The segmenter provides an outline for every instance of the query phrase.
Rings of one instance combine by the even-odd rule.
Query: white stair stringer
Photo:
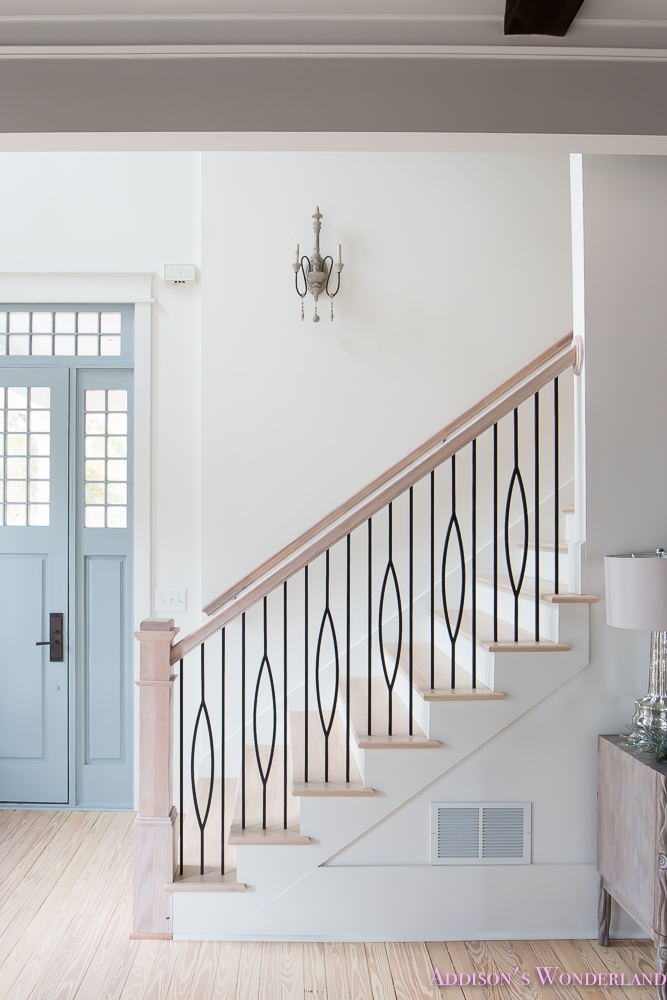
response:
[[[583,605],[558,605],[559,640],[572,646],[568,652],[509,652],[487,653],[494,689],[506,693],[504,700],[425,702],[414,692],[415,707],[426,723],[425,734],[442,742],[440,749],[367,749],[355,752],[364,785],[376,789],[371,798],[299,798],[300,833],[311,838],[309,846],[238,846],[237,879],[249,887],[244,894],[180,892],[172,897],[174,938],[206,940],[265,939],[350,940],[341,929],[340,913],[332,911],[329,931],[326,926],[327,898],[312,898],[312,908],[318,913],[317,930],[313,929],[312,913],[302,905],[289,905],[290,895],[299,896],[297,886],[321,866],[534,707],[587,666],[589,606]],[[370,901],[367,939],[371,938],[372,919]],[[335,869],[342,873],[329,879],[345,878],[346,868]],[[365,939],[361,932],[354,938]]]

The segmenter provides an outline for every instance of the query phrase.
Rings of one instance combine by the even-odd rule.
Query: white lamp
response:
[[[659,547],[655,552],[623,554],[605,557],[606,620],[608,625],[620,628],[651,631],[649,686],[647,695],[637,701],[633,723],[649,726],[657,726],[667,731],[667,560],[665,551]]]

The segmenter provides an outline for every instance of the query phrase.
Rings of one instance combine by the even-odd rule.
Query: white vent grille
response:
[[[431,864],[530,864],[531,826],[531,803],[432,803],[431,808]]]

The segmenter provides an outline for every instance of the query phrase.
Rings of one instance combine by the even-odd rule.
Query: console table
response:
[[[610,902],[612,897],[655,942],[657,949],[657,972],[667,974],[667,767],[620,747],[620,736],[600,736],[598,740],[598,799],[597,868],[599,875],[598,921],[598,940],[601,945],[609,945]],[[667,1000],[667,987],[658,987],[658,1000]]]

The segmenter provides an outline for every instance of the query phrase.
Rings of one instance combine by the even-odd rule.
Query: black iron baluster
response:
[[[465,568],[465,555],[461,531],[456,512],[456,458],[454,454],[451,459],[451,512],[444,544],[441,572],[441,581],[443,606],[445,621],[451,644],[450,683],[451,688],[455,689],[455,662],[456,644],[462,620],[465,600],[466,575]],[[446,587],[446,565],[448,552],[452,531],[455,531],[458,544],[461,569],[461,585],[457,620],[454,629],[452,629],[448,605]]]
[[[266,830],[266,814],[267,786],[274,757],[276,741],[277,725],[277,709],[275,688],[272,671],[268,654],[267,631],[267,596],[263,600],[263,654],[255,688],[253,711],[253,736],[256,760],[262,786],[262,829]],[[269,757],[265,770],[262,763],[257,727],[257,716],[259,693],[262,677],[265,667],[269,681],[272,703],[273,724]]]
[[[555,567],[554,571],[555,575],[555,594],[559,593],[559,484],[559,380],[557,376],[554,381],[554,510],[555,514],[554,525],[555,547]]]
[[[431,610],[430,633],[430,686],[433,690],[435,686],[435,470],[432,470],[430,477],[430,590]]]
[[[246,712],[246,615],[244,611],[242,615],[241,632],[241,782],[242,786],[241,793],[241,825],[243,831],[246,826],[246,779],[245,756],[245,734]]]
[[[495,422],[493,430],[493,631],[494,643],[498,642],[498,426]]]
[[[347,539],[346,554],[346,670],[346,783],[350,782],[350,660],[351,638],[351,536],[348,532]]]
[[[514,464],[508,491],[505,512],[505,546],[507,566],[514,599],[514,642],[518,642],[519,626],[519,598],[526,570],[529,538],[528,533],[528,514],[527,503],[524,485],[519,466],[519,445],[518,408],[514,409]],[[510,528],[510,506],[515,483],[518,483],[522,507],[522,513],[524,525],[524,537],[521,569],[518,581],[515,580],[511,559],[509,534]]]
[[[379,645],[382,668],[388,690],[388,735],[393,735],[393,691],[398,671],[402,646],[403,620],[402,607],[397,574],[393,561],[393,505],[390,501],[388,508],[388,561],[383,580],[380,596],[378,622]],[[396,656],[391,679],[391,681],[387,670],[384,645],[383,612],[387,583],[391,574],[396,595],[398,614],[398,636]]]
[[[534,625],[535,635],[535,641],[539,643],[540,591],[540,514],[539,506],[540,502],[539,495],[539,392],[536,392],[534,398],[534,466],[535,482],[534,491],[535,495],[534,504],[534,533],[535,555],[535,621]]]
[[[472,574],[472,688],[476,690],[477,652],[476,638],[477,634],[477,600],[476,589],[477,567],[477,555],[476,551],[477,543],[477,442],[475,438],[472,442],[472,468],[471,472],[472,486],[472,515],[471,530],[472,552],[472,564],[471,568]]]
[[[221,761],[220,765],[221,773],[220,785],[221,795],[221,875],[225,875],[225,793],[226,741],[225,700],[226,665],[226,631],[224,627],[221,632]]]
[[[184,710],[183,699],[184,695],[183,660],[181,657],[179,672],[179,788],[179,872],[183,876],[184,838],[184,723]]]
[[[308,783],[308,757],[309,721],[309,604],[309,568],[307,564],[304,568],[304,783]]]
[[[368,735],[371,735],[372,729],[372,518],[368,518],[368,579],[367,624],[368,635],[367,694],[367,725]]]
[[[283,739],[283,828],[287,830],[287,738],[288,716],[288,650],[287,627],[287,613],[288,585],[286,580],[283,586]]]
[[[193,800],[196,816],[200,831],[200,874],[204,874],[205,836],[205,828],[210,810],[214,784],[214,749],[212,729],[208,710],[205,699],[205,652],[204,643],[201,643],[200,649],[201,657],[200,686],[200,703],[196,718],[193,734],[190,765]],[[209,793],[203,819],[201,814],[196,787],[195,764],[195,750],[199,725],[203,714],[206,723],[209,741],[210,755],[210,772]]]
[[[413,534],[414,506],[413,487],[410,487],[409,494],[409,735],[413,736],[413,621],[414,587],[414,557]]]
[[[329,740],[335,717],[339,689],[340,667],[337,638],[334,624],[330,609],[330,553],[328,548],[325,555],[325,608],[319,630],[316,655],[315,676],[318,711],[324,737],[324,781],[328,783],[329,765]],[[325,626],[328,622],[333,642],[335,662],[335,682],[332,706],[328,724],[325,725],[320,684],[320,667],[321,647]]]

